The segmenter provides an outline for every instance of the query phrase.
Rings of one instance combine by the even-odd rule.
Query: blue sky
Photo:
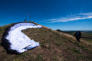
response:
[[[0,0],[0,26],[1,26],[12,23],[17,22],[22,22],[25,18],[26,16],[28,20],[31,20],[40,24],[48,27],[52,29],[70,30],[92,30],[92,6],[91,8],[92,4],[92,1],[90,0]]]

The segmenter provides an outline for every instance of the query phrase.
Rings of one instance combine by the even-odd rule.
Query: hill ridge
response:
[[[6,53],[6,52],[0,44],[0,50],[1,48],[0,53],[1,53],[0,57],[1,61],[92,61],[92,57],[91,59],[92,53],[91,55],[92,51],[90,45],[87,45],[84,43],[83,42],[79,43],[75,40],[74,39],[74,38],[71,34],[71,36],[68,34],[61,32],[61,33],[54,30],[52,30],[44,26],[40,29],[27,29],[22,31],[29,37],[34,40],[40,42],[40,46],[36,48],[23,53],[24,54],[16,55],[11,55]],[[3,31],[0,32],[1,37],[5,29],[2,27]],[[6,28],[9,26],[4,27]],[[68,37],[69,36],[71,37]]]

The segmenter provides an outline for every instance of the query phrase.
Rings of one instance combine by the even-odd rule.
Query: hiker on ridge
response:
[[[80,30],[79,32],[78,30],[74,35],[77,41],[80,42],[81,34]]]

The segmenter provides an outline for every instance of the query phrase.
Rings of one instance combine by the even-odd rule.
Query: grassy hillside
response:
[[[92,43],[92,31],[81,31],[82,36],[81,39],[82,39],[88,42],[88,43]],[[68,32],[64,32],[72,35],[75,35],[73,34],[77,31],[66,31]]]
[[[23,53],[23,54],[18,55],[12,54],[7,54],[4,48],[0,45],[0,61],[92,61],[92,45],[87,44],[82,42],[79,43],[75,40],[73,36],[65,33],[59,32],[49,29],[45,27],[44,27],[40,29],[27,29],[22,31],[32,39],[34,39],[36,41],[40,42],[40,46],[38,47]],[[4,30],[2,31],[0,31],[0,39],[1,39],[3,33],[5,29],[9,26],[11,25],[6,25],[8,26],[0,27],[0,30]],[[0,40],[0,42],[1,43],[2,40]]]

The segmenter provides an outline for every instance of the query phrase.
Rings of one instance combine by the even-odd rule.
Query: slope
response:
[[[11,54],[7,54],[5,50],[6,49],[2,49],[4,48],[0,45],[0,60],[3,61],[92,61],[92,48],[91,50],[92,46],[92,45],[87,45],[89,44],[83,43],[84,42],[79,43],[75,40],[73,36],[71,36],[68,34],[62,33],[64,32],[59,32],[49,29],[48,28],[43,26],[43,28],[39,29],[29,29],[23,30],[24,33],[30,37],[30,38],[35,40],[36,41],[40,42],[40,46],[31,50],[28,51],[24,53],[19,55]],[[8,26],[1,27],[0,30],[3,30],[1,31],[0,32],[0,37],[1,35],[0,40],[2,37],[2,35],[5,29],[9,26],[11,25],[6,25]],[[2,39],[0,42],[1,44]]]

